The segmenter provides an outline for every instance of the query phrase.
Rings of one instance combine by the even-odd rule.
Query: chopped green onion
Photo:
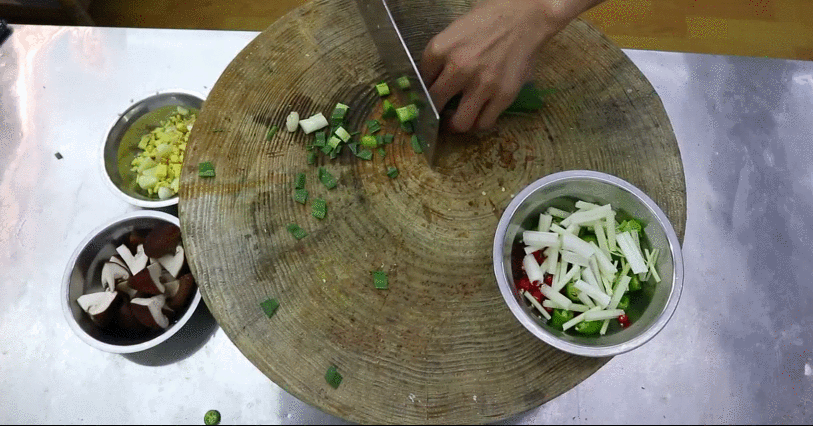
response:
[[[302,239],[303,238],[308,235],[302,228],[295,224],[290,224],[288,225],[287,226],[287,230],[298,240]]]
[[[340,153],[342,149],[342,145],[340,145],[333,149],[333,150],[330,154],[330,158],[333,159],[335,159]]]
[[[326,143],[326,135],[324,131],[320,131],[315,133],[315,135],[314,146],[323,147]]]
[[[269,141],[272,139],[277,132],[279,128],[278,125],[272,125],[269,129],[266,136],[266,140]]]
[[[398,118],[401,123],[412,121],[418,118],[419,112],[418,107],[414,104],[409,104],[409,105],[396,109],[396,113]]]
[[[380,123],[376,120],[369,120],[367,123],[368,133],[373,134],[381,130],[381,128]]]
[[[399,173],[399,172],[397,168],[393,166],[390,166],[388,169],[387,173],[388,177],[393,178],[393,179],[397,177]]]
[[[205,162],[199,163],[199,176],[202,177],[215,177],[215,171],[214,167],[212,163],[207,161],[208,162]]]
[[[376,142],[377,146],[383,146],[384,144],[383,139],[383,135],[379,134],[377,135],[376,136]]]
[[[332,114],[332,121],[336,121],[343,120],[349,108],[348,106],[338,102]]]
[[[335,148],[341,143],[341,139],[335,136],[331,136],[329,140],[328,138],[327,145],[331,148]]]
[[[260,304],[263,311],[268,318],[270,318],[274,315],[278,308],[280,304],[276,299],[268,299]]]
[[[298,173],[296,177],[295,184],[295,189],[303,189],[305,186],[306,182],[306,178],[305,173]]]
[[[351,137],[350,133],[342,127],[340,127],[336,130],[335,135],[338,136],[343,142],[347,142]]]
[[[421,96],[414,92],[409,93],[409,99],[411,103],[415,104],[418,107],[423,107],[425,103]]]
[[[357,142],[352,142],[347,145],[351,151],[355,156],[356,154],[357,156],[359,143]]]
[[[393,142],[394,140],[394,135],[390,134],[387,134],[383,136],[383,143],[385,144],[389,144]]]
[[[328,384],[335,389],[337,389],[341,383],[343,379],[341,375],[337,370],[337,367],[332,365],[328,369],[325,375],[325,378]]]
[[[312,206],[312,216],[319,219],[324,219],[326,215],[327,211],[326,203],[324,199],[317,198],[313,201]]]
[[[327,155],[331,153],[333,149],[331,146],[326,144],[325,146],[321,148],[321,151],[325,154]]]
[[[372,151],[368,149],[361,149],[356,156],[365,160],[371,160],[373,155]]]
[[[376,147],[377,145],[377,140],[374,136],[366,135],[362,137],[361,141],[361,145],[365,147]]]
[[[409,90],[411,85],[408,76],[402,76],[396,80],[396,82],[398,86],[401,90]]]
[[[313,165],[316,163],[317,159],[317,154],[314,152],[310,152],[308,155],[308,161],[307,159],[308,164]]]
[[[386,96],[390,94],[390,90],[386,82],[383,82],[376,85],[375,88],[379,96],[382,97]]]
[[[391,102],[387,100],[384,100],[383,103],[382,117],[386,119],[393,118],[397,117],[396,109],[395,108]]]
[[[205,413],[204,418],[204,424],[210,426],[220,425],[219,424],[221,420],[221,414],[216,410],[210,410]]]
[[[419,154],[423,153],[423,149],[419,139],[418,135],[412,135],[411,140],[412,147],[414,151],[414,152]]]
[[[318,168],[318,177],[319,179],[327,189],[334,189],[337,185],[337,181],[335,177],[323,167]]]
[[[405,132],[410,134],[414,133],[414,123],[410,121],[408,122],[401,123],[401,129]]]
[[[388,278],[386,273],[382,271],[373,271],[372,274],[375,288],[378,289],[384,290],[388,289]]]
[[[303,189],[297,189],[294,194],[294,200],[299,203],[304,205],[307,201],[308,197],[309,194],[307,190]]]
[[[386,152],[383,148],[379,148],[378,150],[378,154],[382,157],[380,158],[385,158],[386,154]]]

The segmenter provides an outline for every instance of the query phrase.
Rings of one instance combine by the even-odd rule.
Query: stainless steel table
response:
[[[0,406],[0,423],[199,423],[207,409],[218,408],[226,423],[341,423],[288,395],[257,370],[226,337],[203,307],[183,333],[150,353],[127,357],[104,353],[87,346],[72,333],[62,316],[59,287],[67,260],[82,238],[99,225],[134,209],[111,194],[101,181],[96,154],[106,129],[131,102],[160,89],[179,88],[207,93],[224,67],[257,33],[237,32],[71,28],[20,26],[0,50]],[[683,296],[675,317],[660,335],[639,350],[618,357],[574,389],[547,404],[505,423],[812,423],[813,414],[813,63],[762,59],[637,51],[626,51],[659,91],[675,129],[685,165],[688,196],[688,218],[684,248],[686,276]]]

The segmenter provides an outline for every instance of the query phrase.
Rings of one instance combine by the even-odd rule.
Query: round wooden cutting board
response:
[[[660,100],[643,75],[620,50],[584,22],[576,21],[547,45],[535,75],[538,87],[556,90],[542,110],[529,116],[501,118],[496,129],[479,135],[441,136],[437,169],[431,170],[400,131],[382,159],[377,152],[370,162],[354,157],[347,149],[334,161],[321,156],[318,162],[339,179],[337,188],[328,191],[317,179],[316,166],[308,165],[306,148],[314,136],[284,131],[285,118],[292,109],[304,117],[321,111],[328,117],[337,101],[349,104],[353,130],[362,130],[362,123],[380,108],[372,85],[387,78],[353,0],[311,0],[276,22],[245,48],[223,73],[207,100],[191,135],[182,177],[179,211],[185,249],[207,305],[234,344],[268,377],[294,396],[331,414],[362,423],[483,423],[504,419],[540,405],[577,385],[609,360],[574,357],[547,346],[525,330],[506,307],[493,274],[491,246],[498,220],[511,197],[532,181],[554,172],[573,169],[594,169],[624,178],[650,195],[668,215],[682,241],[686,214],[685,183],[678,145]],[[424,1],[421,16],[403,29],[412,42],[429,40],[432,29],[467,10],[469,1]],[[295,176],[304,171],[310,198],[305,206],[292,200]],[[329,211],[322,221],[310,215],[314,198],[325,198]],[[344,380],[336,390],[328,385],[324,373],[334,364]],[[387,271],[389,290],[374,289],[371,271]],[[267,318],[259,304],[272,297],[281,302],[275,316]],[[198,177],[198,163],[210,160],[217,171],[214,178]],[[293,222],[309,234],[299,242],[285,229]],[[282,129],[268,142],[265,133],[273,123]],[[385,174],[388,166],[396,166],[401,174],[393,180]]]

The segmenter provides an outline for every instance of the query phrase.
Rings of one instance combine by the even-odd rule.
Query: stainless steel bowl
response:
[[[548,344],[571,354],[592,357],[604,357],[616,355],[632,350],[644,344],[660,332],[672,316],[677,306],[683,283],[683,263],[681,249],[677,235],[665,214],[646,194],[628,182],[611,175],[590,171],[567,171],[553,174],[534,182],[520,192],[512,201],[502,216],[496,232],[493,250],[494,269],[500,290],[510,310],[526,329]],[[513,245],[521,239],[521,232],[537,225],[540,212],[551,206],[570,210],[574,210],[576,199],[601,204],[611,203],[615,209],[646,222],[645,235],[653,248],[662,248],[656,268],[663,281],[656,286],[644,288],[640,297],[644,297],[643,311],[630,327],[604,336],[579,336],[567,334],[551,327],[533,313],[514,285],[511,258]]]
[[[129,160],[125,167],[118,166],[122,158],[131,158],[137,150],[138,138],[123,142],[123,138],[126,133],[137,120],[147,114],[160,108],[171,106],[191,107],[199,110],[203,104],[203,95],[179,90],[171,90],[157,93],[133,104],[111,125],[102,144],[100,156],[103,179],[111,190],[127,202],[140,207],[151,208],[160,208],[178,204],[178,195],[165,200],[149,197],[138,190],[136,182],[136,173],[129,170]]]
[[[168,222],[179,226],[179,220],[174,216],[158,211],[143,210],[130,213],[94,231],[80,244],[71,257],[65,272],[62,285],[63,303],[63,312],[70,327],[80,338],[94,348],[113,353],[133,353],[152,348],[168,339],[184,326],[195,311],[201,300],[201,293],[197,290],[186,310],[175,323],[165,330],[156,332],[141,339],[133,339],[106,333],[93,323],[76,301],[81,295],[103,290],[101,283],[101,270],[104,263],[116,252],[114,242],[120,240],[134,230],[143,230],[150,229],[159,224]]]

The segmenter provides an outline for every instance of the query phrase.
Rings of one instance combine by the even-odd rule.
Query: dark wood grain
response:
[[[360,160],[347,153],[324,166],[339,178],[339,186],[329,192],[317,181],[315,168],[306,164],[305,146],[313,137],[281,130],[271,142],[264,141],[267,127],[281,125],[291,109],[305,116],[321,111],[327,115],[338,100],[365,107],[377,105],[372,85],[386,76],[352,0],[318,0],[302,5],[272,25],[244,49],[223,73],[207,100],[191,136],[182,177],[179,209],[186,253],[208,307],[233,342],[269,378],[295,396],[334,415],[362,423],[482,423],[500,420],[536,407],[574,387],[608,361],[571,356],[547,346],[525,330],[506,308],[493,275],[491,246],[498,219],[513,194],[540,177],[560,170],[589,169],[614,174],[633,183],[652,197],[668,215],[682,240],[686,217],[685,185],[679,150],[663,106],[650,84],[621,51],[582,20],[575,22],[547,45],[535,74],[540,86],[557,90],[543,110],[528,117],[503,117],[495,130],[478,135],[442,136],[438,168],[430,170],[400,133],[384,159]],[[297,172],[307,172],[310,195],[327,199],[329,216],[321,221],[310,216],[310,207],[292,201],[293,183]],[[447,20],[467,10],[466,1],[439,2],[423,1],[427,19]],[[388,270],[390,290],[375,290],[369,271]],[[272,296],[282,303],[274,318],[266,318],[258,304]],[[323,375],[334,364],[345,379],[337,390],[328,386]],[[218,171],[214,179],[198,178],[197,164],[210,160]],[[310,235],[298,242],[286,231],[286,224],[299,223]],[[408,29],[412,42],[428,37],[416,26]],[[384,172],[393,164],[401,171],[398,179],[389,179]]]

